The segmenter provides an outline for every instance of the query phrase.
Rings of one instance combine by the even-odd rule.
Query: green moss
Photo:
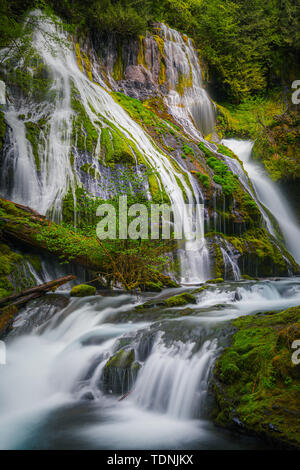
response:
[[[214,284],[223,283],[224,281],[224,279],[222,278],[217,278],[215,279],[207,280],[206,283],[209,284]]]
[[[194,290],[192,292],[193,295],[197,294],[201,294],[202,293],[206,290],[207,290],[209,286],[205,285],[203,286],[201,286],[201,287]]]
[[[41,273],[42,269],[41,261],[39,256],[38,255],[30,254],[32,255],[26,254],[25,253],[24,258],[25,260],[29,262],[37,273]]]
[[[41,128],[45,125],[43,120],[42,123],[37,123],[29,121],[28,121],[24,123],[26,128],[26,137],[29,141],[31,144],[33,154],[36,166],[37,171],[40,171],[41,167],[39,153],[39,144]]]
[[[123,163],[133,165],[135,162],[135,160],[131,150],[128,144],[126,139],[122,136],[122,137],[116,132],[113,129],[111,132],[112,138],[113,150],[114,154],[113,157],[114,163]]]
[[[270,437],[292,445],[300,445],[300,426],[298,415],[300,404],[300,396],[299,391],[300,379],[299,366],[293,364],[291,358],[292,353],[291,346],[294,339],[299,338],[300,328],[300,307],[295,307],[279,313],[270,313],[241,317],[233,321],[233,327],[237,329],[232,338],[231,346],[224,350],[217,362],[214,374],[214,388],[218,405],[216,412],[216,423],[225,426],[232,426],[235,419],[239,419],[246,430]]]
[[[76,297],[83,297],[95,295],[96,291],[96,289],[95,287],[90,285],[81,284],[73,287],[70,293],[71,296]]]
[[[160,292],[163,288],[163,284],[158,282],[153,282],[149,281],[151,282],[146,283],[145,287],[145,291],[156,292]]]
[[[205,154],[205,156],[209,158],[210,157],[214,157],[214,153],[206,147],[204,143],[202,142],[201,141],[198,145],[199,149]]]
[[[198,179],[206,189],[209,189],[210,187],[210,178],[207,174],[199,173],[201,172],[196,172],[196,175]]]
[[[194,156],[194,150],[186,144],[184,144],[183,147],[183,151],[186,157],[187,156]]]
[[[122,59],[122,46],[120,42],[118,45],[117,51],[118,51],[116,60],[113,67],[113,79],[117,81],[122,79],[124,75],[124,67]]]
[[[104,128],[101,132],[101,142],[100,140],[101,146],[101,154],[104,162],[108,162],[112,160],[113,156],[113,149],[112,145],[110,132],[108,128]]]
[[[239,187],[239,183],[237,180],[237,175],[233,174],[233,172],[229,170],[227,165],[225,163],[214,156],[210,156],[207,160],[208,165],[214,170],[215,174],[212,179],[218,184],[220,184],[225,195],[230,195]]]
[[[135,354],[134,349],[127,350],[121,349],[121,350],[117,352],[114,356],[112,356],[105,366],[105,369],[113,367],[114,368],[128,369],[129,368],[134,364],[135,358]]]
[[[84,107],[79,99],[79,94],[75,86],[72,84],[71,104],[72,108],[75,112],[75,116],[73,120],[73,130],[72,137],[74,144],[81,151],[87,150],[91,154],[93,154],[97,143],[98,137],[98,131],[93,124],[90,119]]]
[[[19,264],[23,262],[23,257],[19,254],[16,253],[10,249],[6,244],[0,243],[0,298],[12,294],[14,290],[14,288],[10,278],[14,278]]]
[[[99,172],[95,169],[91,163],[86,163],[80,167],[81,170],[90,175],[95,179],[99,179],[100,177],[100,176]]]
[[[300,114],[298,110],[296,111],[290,111],[279,116],[275,116],[273,122],[267,127],[265,131],[259,134],[255,141],[253,149],[253,157],[262,161],[269,174],[273,180],[293,181],[300,177]]]
[[[176,307],[185,305],[190,303],[194,304],[197,302],[195,296],[189,293],[184,293],[169,298],[165,301],[165,305],[168,307]]]
[[[182,96],[187,88],[188,88],[192,87],[193,83],[192,79],[192,75],[191,72],[189,76],[182,74],[184,73],[179,72],[178,82],[176,85],[176,89],[180,96],[181,95]]]
[[[220,137],[235,137],[256,139],[263,129],[262,122],[265,127],[271,124],[274,116],[283,112],[283,107],[282,100],[279,92],[274,91],[268,98],[254,97],[250,97],[237,105],[227,103],[222,106],[216,104],[217,110],[217,129]]]
[[[10,328],[15,316],[17,315],[18,311],[17,307],[15,306],[8,306],[1,309],[0,310],[0,337],[6,333]]]
[[[122,93],[115,92],[111,94],[117,102],[127,111],[132,118],[140,122],[141,122],[147,126],[159,126],[159,120],[153,111],[152,111],[145,106],[138,100],[127,96]]]

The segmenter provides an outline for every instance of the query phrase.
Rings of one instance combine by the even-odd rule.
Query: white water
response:
[[[272,214],[276,220],[284,237],[286,246],[296,261],[300,264],[300,227],[297,223],[294,215],[287,200],[278,187],[268,176],[262,165],[253,161],[251,157],[253,142],[249,141],[241,141],[233,139],[226,139],[222,142],[233,151],[244,163],[244,167],[248,174],[258,198],[261,202]]]
[[[265,310],[280,310],[300,303],[300,279],[288,279],[278,281],[230,283],[211,287],[198,296],[198,303],[188,317],[173,317],[171,310],[168,320],[146,322],[139,313],[132,314],[129,323],[124,316],[135,306],[136,299],[126,294],[113,297],[94,297],[72,300],[68,306],[47,319],[40,304],[29,307],[16,319],[14,336],[7,339],[7,365],[1,368],[0,395],[0,449],[45,448],[105,448],[109,449],[136,448],[206,449],[219,448],[242,448],[250,444],[236,443],[234,436],[227,437],[212,427],[206,417],[208,410],[208,383],[212,365],[220,348],[218,329],[229,320],[238,316]],[[124,346],[134,349],[141,368],[131,394],[122,401],[118,401],[120,396],[103,391],[101,379],[105,364],[113,353]],[[31,335],[24,334],[26,326],[31,325]],[[88,393],[93,397],[92,401],[83,398]],[[180,339],[176,338],[180,330]]]
[[[164,46],[166,70],[166,80],[169,90],[166,101],[171,113],[184,128],[187,134],[193,137],[199,138],[199,130],[202,135],[208,135],[213,131],[215,122],[215,111],[214,106],[203,86],[202,72],[197,54],[193,46],[192,40],[189,37],[184,40],[182,35],[177,31],[168,27],[163,24],[159,24],[161,32],[164,42]],[[183,92],[179,92],[180,80],[185,83]]]
[[[5,83],[1,80],[0,81],[0,105],[5,105],[6,103],[6,87]]]

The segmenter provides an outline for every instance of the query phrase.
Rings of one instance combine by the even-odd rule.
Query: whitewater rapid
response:
[[[259,448],[259,442],[242,440],[214,428],[209,417],[210,404],[209,381],[215,359],[224,345],[224,328],[228,328],[228,321],[239,316],[269,310],[279,310],[300,304],[300,278],[276,280],[231,282],[212,286],[197,296],[197,304],[188,306],[190,314],[183,316],[179,314],[184,307],[176,309],[145,310],[142,314],[134,308],[147,298],[118,293],[71,300],[62,291],[55,295],[51,294],[28,305],[15,320],[14,329],[7,339],[7,365],[1,367],[0,395],[0,449],[100,448],[109,449],[168,449]],[[108,387],[105,381],[105,366],[112,355],[123,348],[135,351],[135,358],[140,365],[137,375],[130,384],[130,394],[119,402],[123,392],[116,386],[123,375],[116,371]],[[168,293],[183,292],[182,288]],[[124,393],[128,384],[124,382]]]

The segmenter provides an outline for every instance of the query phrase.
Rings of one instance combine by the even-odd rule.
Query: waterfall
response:
[[[205,406],[205,399],[207,394],[208,378],[215,358],[217,347],[217,340],[206,340],[198,353],[193,353],[194,343],[183,344],[182,342],[174,343],[169,349],[159,342],[153,348],[152,354],[146,362],[138,378],[132,398],[139,406],[172,416],[179,419],[191,419],[201,416],[201,412]]]
[[[288,202],[276,184],[269,178],[261,164],[253,161],[251,157],[253,142],[249,141],[241,141],[233,139],[226,139],[222,142],[228,147],[243,161],[244,167],[248,174],[258,198],[265,207],[269,210],[276,220],[284,237],[286,247],[298,263],[300,263],[300,228],[290,207]],[[269,231],[275,235],[274,228],[273,230],[269,220],[268,227]]]
[[[65,44],[67,40],[65,33],[58,31],[52,22],[44,20],[33,35],[32,44],[37,54],[42,60],[50,76],[51,86],[49,92],[52,99],[42,103],[38,106],[30,104],[24,99],[16,104],[12,104],[4,114],[10,130],[9,145],[4,159],[1,182],[1,194],[23,204],[27,204],[43,214],[52,213],[56,219],[61,220],[61,208],[63,199],[70,187],[75,199],[75,190],[80,178],[71,165],[72,135],[72,124],[75,114],[71,106],[71,97],[74,90],[90,121],[96,130],[98,137],[93,163],[94,167],[101,174],[98,158],[100,151],[100,136],[104,128],[109,127],[116,128],[141,154],[150,167],[157,171],[171,202],[175,217],[183,221],[184,236],[188,239],[193,231],[193,220],[186,206],[186,202],[193,206],[200,202],[199,191],[190,184],[191,180],[188,171],[179,166],[172,165],[172,159],[161,151],[141,127],[115,101],[99,79],[100,84],[90,80],[80,69],[76,60],[72,43]],[[193,241],[188,241],[178,250],[181,267],[181,282],[196,283],[209,278],[209,258],[204,235],[204,228],[201,224],[199,231],[201,236]],[[37,169],[33,148],[26,135],[26,123],[30,119],[36,127],[42,119],[46,121],[45,129],[39,133],[38,154],[41,161]],[[97,67],[92,64],[94,76],[98,78]],[[56,35],[59,41],[51,39]]]
[[[224,268],[224,278],[227,279],[233,277],[234,280],[239,280],[241,277],[241,273],[236,260],[232,249],[229,243],[225,240],[224,241],[226,248],[220,247],[223,258]]]
[[[164,50],[166,81],[168,88],[168,93],[165,101],[170,111],[182,126],[187,134],[195,138],[199,138],[199,132],[205,136],[209,134],[213,131],[215,123],[215,110],[211,100],[203,86],[202,72],[197,53],[190,38],[184,37],[177,31],[168,27],[160,23],[159,28],[164,41]]]

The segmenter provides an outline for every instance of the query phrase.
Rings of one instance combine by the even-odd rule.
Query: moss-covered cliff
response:
[[[300,448],[300,413],[300,365],[292,363],[292,355],[294,351],[292,347],[293,341],[300,338],[300,307],[295,307],[279,313],[270,312],[251,316],[241,317],[233,321],[232,325],[235,331],[232,337],[230,346],[224,350],[216,363],[213,382],[213,387],[217,404],[215,412],[215,420],[218,425],[238,430],[243,433],[260,436],[283,447]]]

